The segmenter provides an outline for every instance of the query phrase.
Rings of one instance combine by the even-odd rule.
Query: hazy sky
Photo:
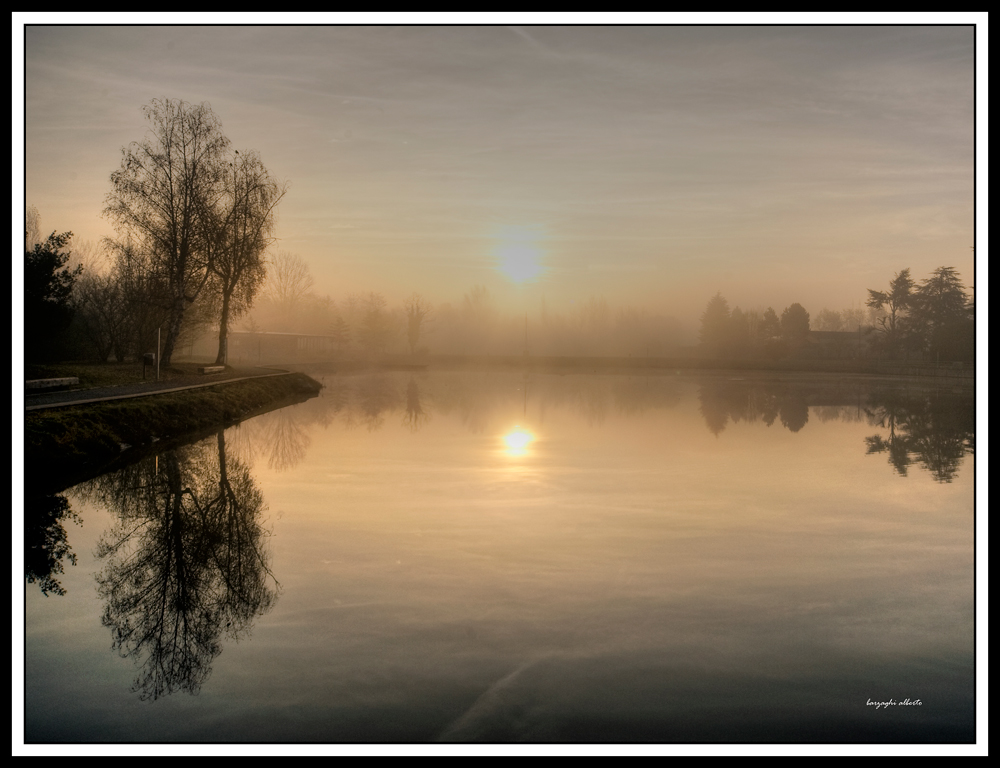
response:
[[[210,104],[236,148],[257,149],[273,174],[291,185],[279,213],[278,246],[307,260],[322,292],[339,299],[351,291],[381,290],[394,304],[414,290],[436,301],[456,301],[475,284],[484,284],[510,310],[536,309],[541,299],[562,310],[595,294],[614,304],[635,303],[693,322],[716,290],[743,308],[801,302],[814,316],[824,307],[843,309],[908,266],[919,281],[940,265],[954,266],[972,284],[974,229],[974,26],[31,26],[24,31],[25,201],[38,207],[44,230],[72,230],[79,240],[97,240],[113,231],[101,211],[124,146],[144,136],[143,105],[163,97]]]

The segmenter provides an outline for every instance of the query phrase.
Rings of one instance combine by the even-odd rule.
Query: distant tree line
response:
[[[682,326],[676,319],[633,307],[612,308],[604,298],[593,297],[569,312],[551,312],[543,301],[537,310],[522,314],[503,313],[486,286],[474,285],[459,301],[434,304],[416,292],[394,306],[380,292],[353,292],[340,299],[314,294],[307,266],[295,255],[282,253],[275,257],[257,303],[242,325],[243,332],[268,332],[322,335],[335,340],[337,350],[345,355],[417,354],[428,351],[432,343],[435,353],[479,355],[611,355],[639,357],[666,354],[681,346]],[[282,275],[297,274],[293,291],[286,290]],[[297,296],[293,301],[287,298],[290,292]]]
[[[701,317],[699,340],[703,351],[710,356],[725,358],[752,357],[779,358],[798,350],[805,342],[810,330],[810,315],[799,303],[794,303],[785,308],[779,317],[773,308],[742,310],[737,306],[731,312],[727,301],[720,292],[710,299]]]
[[[780,358],[802,354],[807,350],[810,331],[853,333],[858,335],[858,345],[851,344],[851,350],[893,361],[974,362],[975,303],[952,267],[940,267],[918,285],[911,279],[909,268],[896,273],[887,290],[869,289],[865,310],[855,307],[838,312],[824,308],[811,326],[809,313],[798,302],[786,307],[779,317],[772,307],[742,311],[738,306],[731,310],[721,292],[710,299],[701,317],[699,340],[704,354],[720,358]]]

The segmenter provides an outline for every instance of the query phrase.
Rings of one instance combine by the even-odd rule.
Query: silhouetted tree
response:
[[[730,311],[726,300],[719,291],[715,296],[710,299],[701,317],[701,324],[699,338],[702,346],[708,351],[716,355],[721,354],[725,348],[729,339],[730,317]]]
[[[759,328],[759,337],[765,343],[774,342],[781,334],[780,320],[773,308],[769,307],[763,312]]]
[[[414,355],[416,347],[426,323],[430,317],[432,308],[419,294],[413,293],[404,303],[404,308],[407,324],[407,338],[412,353]]]
[[[72,237],[71,231],[60,234],[53,232],[44,243],[37,244],[25,254],[24,285],[25,355],[28,360],[41,360],[59,355],[63,335],[69,326],[74,314],[73,294],[74,284],[82,271],[81,267],[71,270],[65,267],[70,254],[63,252]]]
[[[207,104],[195,106],[182,101],[155,99],[142,110],[150,126],[147,137],[124,148],[121,167],[111,175],[112,190],[107,198],[105,212],[123,234],[131,236],[148,256],[166,286],[170,315],[162,356],[164,363],[169,364],[180,334],[185,312],[195,301],[210,275],[210,254],[205,218],[206,212],[213,209],[221,194],[225,168],[224,155],[230,141],[222,133],[221,124]]]
[[[35,246],[41,242],[41,232],[40,215],[36,207],[32,205],[26,207],[25,216],[25,252],[31,251]]]
[[[121,340],[124,334],[125,315],[122,309],[122,290],[110,272],[105,274],[85,273],[78,282],[76,288],[78,306],[76,315],[79,320],[80,331],[85,346],[98,361],[106,362],[114,350],[123,346]]]
[[[792,344],[801,343],[807,336],[810,328],[809,324],[810,320],[808,312],[799,303],[793,303],[783,311],[780,322],[782,338]]]
[[[902,321],[912,304],[914,284],[909,269],[903,269],[893,278],[887,291],[868,290],[869,297],[866,305],[876,312],[875,328],[882,336],[882,347],[891,355],[898,354],[902,347],[902,338],[904,329]]]
[[[972,339],[974,330],[968,297],[955,269],[951,267],[940,267],[933,272],[931,277],[924,280],[916,291],[911,302],[914,331],[924,340],[924,347],[934,359],[951,360],[969,359],[969,350],[974,347]]]
[[[159,329],[169,323],[171,316],[171,305],[163,300],[169,296],[169,288],[154,260],[130,240],[109,242],[113,252],[114,264],[105,290],[97,294],[88,308],[88,318],[93,311],[108,315],[107,326],[111,333],[112,349],[117,360],[122,361],[128,356],[137,357],[156,348]],[[190,308],[185,313],[184,321],[190,323],[193,317]],[[93,305],[102,301],[102,296],[107,298],[104,307],[97,308]]]
[[[264,253],[272,242],[275,209],[285,193],[285,188],[272,178],[256,152],[240,153],[236,150],[224,174],[223,195],[203,215],[209,229],[207,241],[210,250],[209,267],[220,300],[219,343],[216,365],[226,363],[230,318],[236,319],[249,309],[266,276]]]

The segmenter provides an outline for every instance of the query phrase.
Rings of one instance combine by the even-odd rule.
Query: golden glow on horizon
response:
[[[514,283],[530,282],[538,278],[545,270],[542,264],[543,251],[539,243],[541,233],[536,229],[528,227],[509,226],[501,229],[497,236],[498,243],[494,250],[498,263],[498,269]]]

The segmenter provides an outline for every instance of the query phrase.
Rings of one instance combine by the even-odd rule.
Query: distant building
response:
[[[270,363],[314,362],[331,359],[338,352],[338,342],[335,337],[327,335],[273,332],[230,331],[228,339],[228,362],[232,365]],[[201,336],[192,346],[190,354],[196,358],[215,358],[218,350],[218,331]]]

